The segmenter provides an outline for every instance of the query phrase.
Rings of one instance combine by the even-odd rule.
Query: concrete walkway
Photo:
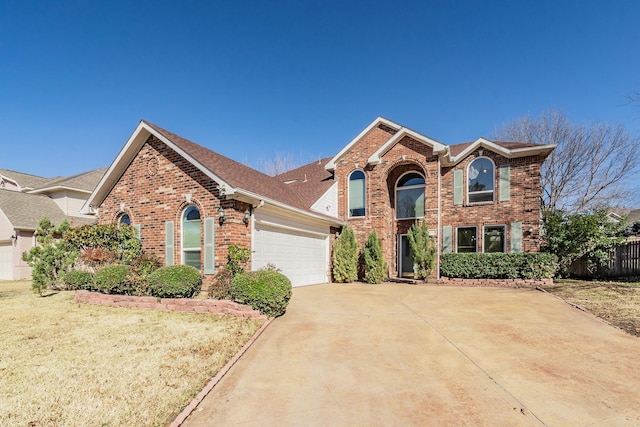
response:
[[[527,425],[571,426],[640,425],[640,341],[542,292],[522,289],[436,287],[400,285],[331,284],[296,288],[286,315],[275,320],[182,425],[189,426],[327,426],[357,425],[368,426],[440,425],[504,426]]]

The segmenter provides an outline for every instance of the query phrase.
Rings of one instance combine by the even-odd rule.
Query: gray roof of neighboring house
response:
[[[35,230],[41,219],[45,217],[51,220],[54,224],[58,225],[66,219],[73,225],[82,225],[96,222],[91,218],[67,217],[55,202],[55,201],[48,197],[43,195],[32,194],[0,189],[0,209],[8,219],[14,228],[18,229]]]
[[[106,167],[101,168],[75,175],[68,177],[62,177],[54,178],[35,188],[32,192],[39,193],[49,189],[64,187],[67,188],[85,191],[89,193],[94,190],[107,169]]]
[[[46,184],[48,182],[59,178],[61,177],[51,178],[47,178],[33,175],[0,168],[0,175],[4,176],[12,180],[17,182],[20,187],[25,188],[35,188],[40,187]]]

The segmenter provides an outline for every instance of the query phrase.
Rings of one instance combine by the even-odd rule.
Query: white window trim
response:
[[[465,186],[464,190],[466,194],[466,201],[467,205],[475,205],[493,203],[496,201],[496,166],[494,161],[490,157],[484,156],[480,156],[471,161],[467,166],[466,171],[466,175]],[[487,159],[491,162],[492,166],[492,176],[493,190],[488,190],[469,192],[469,169],[473,163],[481,159]],[[492,201],[488,201],[470,202],[470,194],[487,194],[492,193]]]
[[[366,172],[362,169],[355,169],[348,175],[347,182],[347,214],[348,218],[365,218],[367,215],[367,177]],[[350,199],[350,188],[351,176],[357,172],[362,172],[364,176],[364,188],[363,195],[364,215],[356,216],[351,216]]]
[[[417,171],[408,171],[400,176],[396,181],[395,186],[395,197],[394,216],[396,220],[403,220],[420,219],[424,218],[424,215],[419,217],[405,217],[399,218],[397,214],[398,196],[399,191],[409,190],[419,188],[426,189],[426,180],[425,176],[421,173]],[[422,177],[425,184],[408,186],[399,188],[398,184],[407,174],[416,174]],[[426,193],[425,195],[425,203],[426,201]]]
[[[503,245],[501,254],[502,253],[506,253],[507,242],[507,238],[506,231],[507,233],[507,228],[506,224],[485,224],[482,228],[482,252],[485,252],[485,236],[486,238],[485,232],[487,227],[502,227],[503,229]]]
[[[455,229],[455,253],[460,253],[459,251],[458,230],[461,229],[468,229],[472,228],[475,229],[475,246],[476,250],[472,253],[478,253],[478,240],[479,242],[478,235],[478,227],[475,225],[471,225],[467,226],[457,226]]]
[[[185,265],[185,252],[198,252],[202,255],[202,217],[201,209],[197,205],[193,204],[188,204],[183,210],[181,215],[180,228],[180,241],[181,265]],[[195,207],[198,211],[200,215],[200,233],[201,247],[184,247],[184,225],[186,213],[190,207]],[[204,268],[203,267],[203,263],[201,261],[200,269]]]

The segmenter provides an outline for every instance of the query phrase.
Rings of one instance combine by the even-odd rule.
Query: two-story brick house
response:
[[[84,211],[97,213],[99,222],[128,222],[139,229],[144,249],[164,258],[167,264],[190,264],[201,270],[208,284],[214,273],[226,263],[227,245],[238,244],[252,249],[251,268],[256,269],[270,263],[282,269],[296,286],[330,281],[330,249],[334,238],[344,224],[349,223],[355,230],[361,246],[374,228],[382,239],[390,277],[411,277],[413,264],[405,233],[416,220],[426,221],[437,243],[439,252],[464,251],[538,251],[539,226],[540,166],[554,147],[479,139],[470,143],[448,146],[383,118],[377,118],[333,158],[326,158],[275,177],[270,177],[152,124],[142,120],[84,206]]]

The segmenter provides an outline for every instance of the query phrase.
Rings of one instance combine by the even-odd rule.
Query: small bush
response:
[[[158,298],[190,298],[199,293],[202,285],[202,277],[199,271],[193,267],[185,265],[174,265],[162,267],[156,270],[148,276],[148,290],[151,295]]]
[[[86,271],[76,270],[71,270],[63,275],[62,280],[63,287],[67,290],[97,290],[94,285],[94,274],[90,272]]]
[[[239,303],[249,305],[264,314],[271,317],[276,317],[284,314],[291,296],[292,288],[290,280],[282,274],[271,270],[261,270],[257,271],[243,273],[235,276],[232,281],[230,287],[230,293],[233,300]]]
[[[131,268],[134,273],[142,278],[146,278],[150,274],[161,267],[163,264],[160,258],[154,254],[143,253],[133,260],[131,264]]]
[[[228,269],[222,269],[214,275],[213,282],[210,286],[208,290],[208,297],[216,299],[231,299],[230,290],[230,285],[234,275],[232,271]]]
[[[557,259],[555,255],[544,253],[449,253],[441,255],[440,271],[442,276],[448,277],[467,278],[518,279],[532,279],[553,278],[557,267]]]
[[[94,277],[94,284],[97,290],[100,292],[108,294],[113,294],[136,295],[136,290],[132,278],[132,273],[129,267],[125,265],[115,264],[113,265],[109,265],[97,271]]]

